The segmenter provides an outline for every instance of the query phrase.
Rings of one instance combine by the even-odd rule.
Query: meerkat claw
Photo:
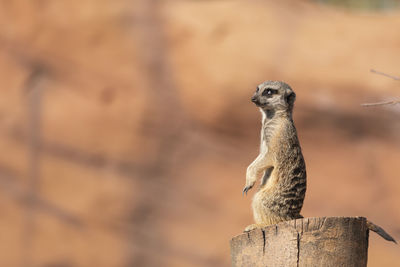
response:
[[[244,188],[242,193],[243,195],[246,194],[247,196],[247,192],[253,187],[251,186],[247,186],[245,187]]]

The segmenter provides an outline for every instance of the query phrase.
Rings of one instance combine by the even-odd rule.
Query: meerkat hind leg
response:
[[[263,224],[253,224],[249,225],[245,228],[244,232],[249,232],[255,229],[263,228],[268,226],[271,224],[267,224],[265,223]]]

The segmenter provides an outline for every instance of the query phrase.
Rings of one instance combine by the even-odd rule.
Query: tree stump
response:
[[[341,266],[351,267],[349,266],[361,267],[367,265],[368,240],[369,232],[366,223],[366,219],[362,217],[323,217],[319,218],[305,218],[288,221],[266,227],[262,229],[257,229],[234,237],[230,242],[232,266],[247,266],[251,267],[260,266],[264,267],[281,266],[289,267],[294,266],[330,266],[334,267]]]

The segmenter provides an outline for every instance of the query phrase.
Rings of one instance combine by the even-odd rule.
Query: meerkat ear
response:
[[[292,90],[288,90],[287,93],[286,97],[286,101],[291,107],[294,103],[296,98],[296,95]]]

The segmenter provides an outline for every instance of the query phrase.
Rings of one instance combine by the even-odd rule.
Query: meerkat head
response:
[[[289,85],[283,82],[279,81],[267,81],[257,86],[256,91],[250,100],[253,102],[260,108],[265,111],[285,111],[290,112],[292,111],[296,96],[294,92]]]

